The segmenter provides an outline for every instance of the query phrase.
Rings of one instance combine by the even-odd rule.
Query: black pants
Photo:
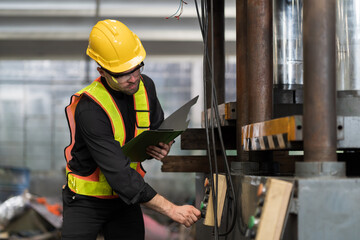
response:
[[[133,205],[127,205],[119,199],[94,199],[73,193],[67,187],[63,191],[63,215],[62,238],[64,240],[72,239],[81,240],[95,240],[100,232],[104,235],[105,240],[128,240],[126,239],[140,240],[144,240],[144,223],[141,209],[139,204]]]

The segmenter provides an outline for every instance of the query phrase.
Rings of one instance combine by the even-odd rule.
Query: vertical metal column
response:
[[[214,26],[213,28],[214,32],[214,47],[213,51],[214,55],[214,77],[217,94],[218,105],[225,102],[225,18],[224,13],[225,9],[224,4],[224,0],[213,0],[213,4],[214,10],[213,9],[214,17],[213,15],[214,21],[213,20]]]
[[[336,80],[335,53],[335,0],[304,0],[303,7],[303,35],[304,57],[304,114],[303,118],[304,132],[304,162],[314,162],[337,161],[336,148]]]
[[[236,71],[236,98],[237,102],[236,109],[237,116],[236,120],[237,142],[237,152],[238,160],[243,161],[248,161],[248,155],[243,150],[241,143],[242,138],[241,135],[242,131],[242,126],[249,124],[248,117],[248,102],[247,79],[247,65],[246,65],[247,47],[247,0],[237,0],[236,3],[236,62],[237,66]]]
[[[246,74],[247,80],[246,86],[248,91],[248,117],[249,123],[263,122],[272,118],[272,103],[273,81],[273,68],[272,33],[272,5],[270,0],[248,0],[247,3],[247,63],[246,61],[247,70]],[[249,157],[250,161],[259,163],[259,174],[263,174],[265,175],[272,174],[272,152],[262,151],[258,152],[250,152]]]
[[[209,17],[208,22],[209,26],[208,33],[208,48],[210,56],[215,55],[210,60],[214,59],[213,68],[214,80],[217,97],[218,104],[221,104],[225,102],[225,28],[224,5],[224,0],[208,0],[208,15]],[[207,85],[207,94],[208,92],[207,101],[207,107],[210,108],[211,94],[211,85],[209,82]],[[211,22],[211,18],[213,18],[214,26],[213,25],[214,35],[214,44],[213,42],[214,49],[212,49]],[[210,74],[207,63],[207,60],[205,60],[206,75],[210,76]],[[214,16],[211,15],[210,1],[213,1],[214,11],[213,9]]]
[[[273,80],[273,69],[272,36],[272,5],[270,0],[248,0],[247,5],[247,83],[249,102],[249,122],[252,123],[270,120],[272,116],[272,102]]]

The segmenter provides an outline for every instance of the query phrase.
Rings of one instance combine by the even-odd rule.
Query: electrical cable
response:
[[[207,111],[204,111],[205,128],[206,132],[207,142],[207,148],[209,159],[209,165],[211,177],[210,178],[212,189],[216,189],[214,187],[214,183],[212,179],[213,175],[212,162],[210,142],[209,138],[208,113]],[[206,19],[208,19],[206,14],[206,16],[202,18],[203,24],[201,24],[201,20],[200,19],[199,14],[198,14],[198,18],[200,27],[204,42],[204,45],[207,46],[207,35],[208,31],[207,29],[208,25]],[[207,95],[206,91],[207,87],[206,78],[206,72],[204,67],[204,79],[203,77],[204,83],[204,109],[207,109]],[[204,51],[205,62],[206,60],[209,65],[210,63],[207,48],[205,46]],[[215,238],[216,239],[218,239],[218,233],[217,224],[215,224],[214,232]],[[203,1],[202,4],[202,13],[206,12],[207,14],[207,10],[204,11],[207,5],[205,5]],[[216,203],[216,196],[215,191],[212,191],[212,196]],[[214,212],[215,216],[217,212],[216,209],[216,204],[212,205],[215,206]],[[197,3],[196,1],[197,13],[198,13],[198,11]],[[216,215],[214,219],[218,219]]]
[[[216,142],[214,126],[214,112],[216,107],[217,109],[217,106],[213,104],[214,102],[214,96],[217,93],[211,90],[214,88],[214,51],[211,51],[211,69],[210,73],[211,85],[210,83],[211,99],[210,103],[211,108],[210,115],[210,122],[212,138],[212,146],[213,154],[215,169],[215,179],[214,195],[215,195],[213,199],[214,217],[214,223],[215,229],[217,233],[216,237],[217,236],[219,235],[217,211],[218,197],[218,173],[219,175],[218,169],[218,165],[216,147]],[[210,23],[211,49],[214,49],[214,17],[213,19],[214,13],[213,8],[214,8],[212,0],[210,0],[210,10],[211,14]],[[218,122],[217,124],[218,128],[219,128]],[[206,32],[209,33],[209,31]]]
[[[230,226],[229,230],[224,233],[220,234],[220,236],[225,236],[229,234],[233,229],[235,225],[236,221],[237,209],[237,205],[236,196],[234,188],[230,170],[226,154],[226,151],[224,155],[223,154],[225,166],[229,184],[230,184],[230,188],[232,192],[234,209],[233,218],[233,220]],[[221,128],[219,127],[218,126],[218,131],[220,143],[221,145],[221,149],[225,149],[223,140]],[[218,109],[216,109],[215,114],[217,121],[218,124],[220,124],[220,118],[219,114]],[[213,89],[215,97],[214,100],[216,106],[218,106],[217,103],[216,93]]]
[[[218,181],[216,180],[216,187],[214,187],[214,182],[215,181],[211,180],[212,189],[216,189],[212,191],[212,195],[214,202],[213,206],[214,208],[214,214],[215,224],[214,231],[215,239],[218,239],[219,235],[218,233],[217,212],[217,199],[218,185]],[[202,18],[203,24],[201,22],[199,15],[198,5],[195,1],[196,8],[198,15],[199,24],[204,41],[204,45],[207,46],[207,36],[208,32],[207,28],[208,26],[207,22],[208,16]],[[207,147],[209,159],[211,178],[212,180],[213,174],[212,163],[210,146],[209,135],[209,130],[208,122],[207,111],[205,111],[205,124],[207,139]],[[214,161],[216,170],[216,178],[217,180],[218,174],[216,155],[216,152],[214,142],[215,141],[213,123],[213,106],[211,103],[211,109],[210,124],[212,134],[212,138],[214,154]],[[206,96],[207,96],[206,89],[207,89],[206,80],[205,75],[206,77],[205,67],[204,69],[204,94],[205,98],[204,105],[204,109],[208,109],[206,105],[207,101]],[[207,49],[205,46],[204,53],[205,59],[210,66],[210,62]],[[202,2],[202,12],[208,13],[207,9],[207,5]],[[213,102],[213,94],[211,94],[211,102]],[[212,80],[213,78],[212,72],[210,67],[211,76]]]
[[[215,240],[219,239],[219,232],[217,218],[217,183],[215,187],[214,178],[213,180],[214,173],[213,169],[211,169],[210,174],[211,174],[209,179],[210,179],[212,190],[213,188],[212,194],[213,204],[214,226],[214,232]],[[209,138],[213,144],[212,149],[211,147],[210,140],[208,145],[209,151],[210,156],[209,161],[214,161],[215,168],[216,178],[218,177],[218,170],[214,141],[215,141],[214,132],[214,125],[213,120],[212,111],[210,111],[210,118],[205,118],[207,121],[210,119],[210,127],[208,124],[208,130],[209,128],[211,132],[211,135],[209,135]],[[206,14],[204,20],[205,20],[204,24],[204,28],[205,46],[207,46],[208,46],[209,23],[208,20],[209,19],[208,14],[208,6],[206,1],[204,4],[204,11]],[[212,66],[210,66],[210,61],[209,52],[207,48],[208,47],[206,47],[204,56],[206,57],[207,63],[209,64],[210,80],[211,78],[210,84],[211,89],[212,87],[212,83],[213,75]],[[213,95],[211,95],[210,98],[210,107],[212,107]],[[205,95],[207,95],[207,88],[205,84],[204,88],[205,92]],[[214,151],[212,156],[211,153],[211,149]],[[209,129],[206,133],[209,134]],[[205,83],[207,80],[205,76],[205,78]],[[206,100],[205,105],[207,102]],[[207,107],[204,108],[207,109]],[[207,110],[204,111],[207,112]]]
[[[209,158],[209,165],[210,173],[212,174],[213,172],[211,154],[210,148],[211,150],[210,143],[209,135],[208,116],[208,112],[204,110],[204,119],[206,135],[207,145],[207,154]],[[207,32],[207,24],[205,24],[205,21],[206,17],[203,17],[201,21],[198,10],[198,6],[196,0],[195,1],[195,3],[198,15],[198,19],[205,46],[207,45],[207,38],[205,38],[204,33]],[[207,109],[206,102],[207,104],[207,98],[206,89],[207,85],[205,76],[206,76],[205,68],[203,68],[203,73],[204,97],[204,109]],[[204,48],[204,56],[208,56],[207,55],[207,48]],[[213,182],[210,177],[210,181],[212,185],[213,190],[214,189]],[[202,1],[202,13],[204,13],[204,8],[203,10],[204,5]],[[214,190],[213,193],[213,198],[215,197],[214,194]],[[219,234],[215,233],[215,237]],[[204,58],[207,59],[206,57]]]
[[[232,221],[229,229],[224,233],[218,233],[217,217],[215,216],[217,212],[217,204],[214,204],[215,232],[215,237],[228,235],[232,231],[234,227],[236,222],[237,210],[237,205],[236,196],[232,180],[225,149],[223,141],[222,134],[220,126],[220,118],[218,110],[218,106],[213,74],[214,65],[213,52],[212,55],[212,64],[210,64],[210,60],[207,47],[208,31],[207,27],[208,19],[208,14],[207,3],[202,0],[201,2],[202,18],[200,16],[198,7],[197,0],[195,0],[195,4],[200,28],[204,43],[204,55],[208,65],[211,76],[211,105],[210,124],[212,134],[214,157],[216,176],[216,183],[217,183],[218,172],[217,165],[216,154],[213,118],[215,113],[215,117],[218,128],[218,132],[222,151],[226,168],[227,181],[230,185],[231,193],[233,197],[232,206],[233,204],[233,210]],[[211,177],[213,177],[212,161],[211,161],[208,124],[208,117],[206,102],[207,102],[206,85],[206,78],[204,73],[204,109],[205,117],[204,117],[207,139],[207,147],[209,158]],[[216,184],[216,188],[214,188],[214,184],[212,180],[212,188],[216,190],[213,192],[213,198],[217,203],[217,196],[214,197],[214,192],[218,192],[218,185]],[[212,49],[214,49],[213,28],[213,18],[211,19],[212,35]],[[241,234],[244,235],[246,234],[246,230],[240,229]],[[213,6],[211,0],[211,13],[213,17]],[[240,224],[243,223],[241,215],[240,217]]]
[[[234,215],[233,220],[231,226],[227,232],[218,235],[223,236],[225,236],[229,234],[232,230],[233,229],[236,222],[237,209],[237,205],[236,196],[232,180],[229,166],[226,154],[223,140],[222,133],[220,126],[220,117],[219,113],[218,108],[217,109],[218,103],[216,94],[216,90],[213,82],[212,84],[213,98],[215,109],[215,115],[218,128],[218,130],[219,138],[223,155],[228,179],[228,181],[230,184],[230,188],[232,192],[232,194],[234,198]],[[244,235],[246,234],[246,230],[242,229],[241,234]],[[242,216],[240,218],[240,224],[243,225]]]

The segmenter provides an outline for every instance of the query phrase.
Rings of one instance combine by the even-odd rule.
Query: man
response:
[[[153,81],[145,75],[140,75],[146,53],[138,37],[121,22],[113,20],[104,20],[97,23],[93,28],[90,34],[87,54],[99,64],[98,71],[101,76],[91,84],[72,96],[70,105],[65,108],[71,134],[71,144],[65,148],[67,183],[63,190],[63,202],[64,206],[62,234],[63,239],[91,240],[96,238],[99,232],[103,233],[105,239],[144,239],[144,224],[140,204],[155,210],[188,227],[197,221],[200,217],[200,211],[192,206],[188,205],[178,206],[165,199],[143,180],[144,172],[140,163],[132,163],[130,159],[123,154],[121,148],[125,143],[145,130],[159,127],[164,117],[163,111],[157,97]],[[149,146],[146,151],[150,157],[160,160],[166,156],[171,148],[172,142],[168,144],[161,143],[157,146]]]

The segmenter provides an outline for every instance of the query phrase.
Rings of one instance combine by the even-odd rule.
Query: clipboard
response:
[[[168,143],[178,137],[182,132],[186,130],[189,124],[188,115],[192,106],[197,102],[199,96],[196,96],[181,107],[164,120],[158,129],[154,130],[148,130],[143,132],[139,135],[131,140],[122,147],[124,154],[130,158],[132,162],[141,162],[145,160],[151,156],[146,154],[146,148],[151,145],[157,146],[159,142]]]

